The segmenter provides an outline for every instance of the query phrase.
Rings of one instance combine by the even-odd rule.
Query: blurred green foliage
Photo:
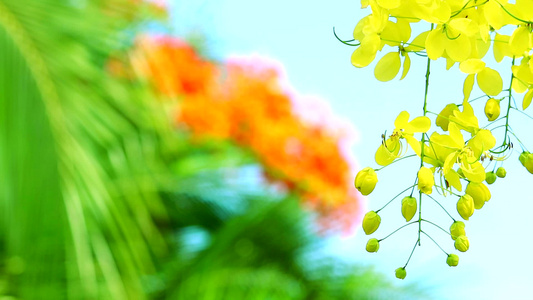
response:
[[[323,239],[316,236],[312,227],[312,216],[301,209],[293,198],[249,182],[248,176],[237,176],[236,182],[228,182],[227,173],[243,171],[240,166],[254,164],[252,156],[228,142],[191,142],[186,135],[175,130],[156,96],[146,84],[135,79],[114,77],[106,70],[108,59],[130,45],[138,30],[150,20],[141,4],[134,1],[0,0],[0,295],[0,299],[372,299],[420,295],[418,290],[394,287],[372,270],[362,270],[319,254]]]

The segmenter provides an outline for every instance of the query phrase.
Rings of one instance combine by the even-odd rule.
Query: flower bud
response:
[[[470,182],[467,186],[465,193],[469,195],[473,198],[474,204],[475,209],[481,209],[484,205],[484,203],[490,200],[491,196],[490,192],[487,186],[486,186],[482,183],[480,183]]]
[[[430,168],[425,167],[421,167],[419,171],[418,172],[418,189],[422,191],[423,193],[428,194],[428,195],[432,193],[432,188],[434,184],[434,177],[433,173]]]
[[[493,121],[497,119],[499,117],[500,113],[500,101],[499,101],[495,99],[491,98],[486,102],[485,109],[485,114],[488,119],[488,121]]]
[[[502,167],[500,167],[498,168],[496,173],[497,177],[504,178],[506,177],[506,170]]]
[[[355,178],[354,183],[356,189],[360,191],[364,196],[368,195],[373,191],[378,180],[376,172],[372,168],[368,167],[367,167],[358,172],[358,173]]]
[[[532,153],[525,151],[520,155],[519,160],[524,167],[531,173],[533,174],[533,153]]]
[[[395,274],[398,279],[402,279],[403,280],[406,276],[406,272],[405,268],[401,267],[395,270]]]
[[[469,242],[468,238],[464,235],[462,235],[456,238],[454,245],[456,249],[462,252],[466,252],[469,248]]]
[[[410,196],[409,196],[402,198],[402,205],[401,209],[403,217],[405,218],[407,222],[411,220],[415,214],[417,210],[417,202],[415,198]]]
[[[487,171],[485,180],[488,184],[492,184],[496,181],[497,177],[495,173],[493,172],[488,172]]]
[[[463,170],[460,168],[458,168],[456,172],[457,172],[457,173],[461,178],[465,178],[465,176]]]
[[[366,246],[366,250],[371,253],[377,252],[379,249],[379,241],[375,238],[371,238],[373,239],[369,239]]]
[[[454,114],[452,113],[456,110],[459,111],[459,109],[457,105],[452,103],[453,104],[448,104],[439,114],[436,119],[436,125],[440,127],[445,131],[448,131],[449,119],[449,117]]]
[[[464,222],[460,221],[455,221],[450,227],[450,233],[453,240],[456,240],[458,236],[465,235],[466,235],[465,230],[465,226]]]
[[[446,260],[446,262],[450,267],[454,267],[458,265],[459,259],[459,257],[455,254],[449,254]]]
[[[363,219],[363,223],[362,224],[364,232],[368,235],[371,234],[376,231],[379,226],[381,221],[381,217],[374,211],[369,211],[371,212],[366,213]]]
[[[457,203],[457,210],[463,219],[467,220],[473,215],[474,211],[474,203],[473,199],[470,195],[466,194],[462,196],[461,196]]]

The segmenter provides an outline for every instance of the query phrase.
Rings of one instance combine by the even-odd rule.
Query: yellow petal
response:
[[[452,169],[450,169],[445,175],[446,180],[447,180],[449,185],[455,188],[456,190],[461,191],[462,189],[462,185],[460,181],[460,178],[456,171]]]
[[[400,6],[401,2],[400,0],[377,0],[378,5],[386,9],[392,9],[396,8]]]
[[[380,38],[377,34],[373,34],[368,36],[365,36],[361,42],[361,45],[352,53],[351,61],[353,65],[360,68],[368,66],[374,59],[379,48],[381,44]]]
[[[505,13],[501,8],[497,1],[489,1],[483,6],[484,10],[484,15],[486,19],[490,26],[491,26],[495,29],[498,30],[503,26],[505,25],[504,15]]]
[[[514,30],[514,31],[509,41],[510,48],[512,52],[513,55],[518,56],[522,56],[529,48],[529,37],[530,37],[528,28],[525,26],[521,26]]]
[[[407,133],[411,133],[426,132],[430,129],[431,125],[431,122],[429,118],[425,116],[419,116],[421,117],[417,117],[408,123],[406,127],[404,129],[406,134]]]
[[[523,99],[522,107],[523,109],[524,110],[528,108],[532,101],[533,95],[533,89],[530,89],[525,95]]]
[[[486,64],[480,59],[469,59],[460,63],[459,68],[461,71],[467,74],[476,74],[483,70],[485,68]]]
[[[450,58],[457,62],[461,62],[469,58],[471,53],[472,47],[471,41],[469,37],[464,34],[460,34],[457,38],[453,39],[448,39],[446,42],[446,52]]]
[[[465,79],[463,87],[464,100],[468,100],[470,95],[473,88],[475,76],[474,74],[469,74]]]
[[[485,170],[482,164],[478,161],[472,164],[463,161],[461,165],[461,168],[465,176],[469,181],[474,182],[481,182],[486,179],[485,178]]]
[[[425,43],[427,54],[430,59],[435,60],[442,56],[445,48],[447,39],[443,33],[441,28],[437,27],[437,29],[432,30],[428,35]]]
[[[378,149],[376,152],[375,157],[376,163],[377,163],[382,166],[384,166],[388,165],[394,161],[394,159],[398,158],[401,149],[401,145],[398,139],[394,140],[393,140],[389,138],[386,142],[386,146],[382,144]]]
[[[492,96],[496,96],[502,91],[503,87],[503,83],[502,79],[497,71],[489,68],[485,66],[485,69],[479,73],[478,72],[477,78],[477,82],[480,89],[488,95]]]
[[[493,50],[495,59],[498,63],[502,61],[505,56],[512,57],[512,53],[510,48],[509,43],[510,36],[505,35],[501,35],[497,33],[496,34],[494,40],[493,46]]]
[[[382,57],[377,64],[374,70],[374,74],[377,79],[384,82],[392,80],[398,73],[401,66],[401,61],[399,52],[391,52]]]
[[[410,114],[406,111],[402,111],[395,120],[394,125],[396,129],[402,129],[406,127],[407,127],[408,122]]]
[[[528,89],[528,85],[519,80],[513,80],[512,83],[512,88],[515,92],[519,93],[523,93],[527,91]]]
[[[421,155],[421,146],[419,141],[411,135],[407,135],[407,133],[404,137],[415,153],[420,157]]]
[[[402,75],[400,79],[401,81],[406,76],[410,68],[411,62],[411,61],[407,53],[405,53],[405,59],[404,61]]]
[[[410,52],[413,51],[420,51],[424,49],[425,49],[425,44],[427,37],[430,32],[431,31],[425,31],[420,34],[411,42],[410,42],[409,46],[406,47],[405,50]]]
[[[472,36],[478,32],[478,25],[472,19],[464,18],[455,18],[457,19],[453,19],[449,22],[449,26],[455,30],[459,32],[468,36]]]

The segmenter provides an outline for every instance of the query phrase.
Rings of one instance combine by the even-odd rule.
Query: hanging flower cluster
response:
[[[469,241],[465,232],[465,224],[453,217],[439,200],[434,197],[435,191],[442,196],[455,198],[457,214],[466,221],[492,197],[488,186],[506,175],[506,171],[502,166],[504,160],[510,156],[513,149],[513,142],[523,149],[518,161],[533,174],[533,156],[511,129],[511,111],[523,112],[530,106],[533,96],[533,50],[533,1],[517,0],[512,2],[500,0],[361,0],[362,8],[370,8],[370,14],[359,21],[355,27],[352,40],[339,40],[345,44],[356,47],[351,58],[353,66],[360,68],[370,65],[381,52],[388,52],[379,59],[374,68],[375,77],[382,82],[396,78],[403,64],[401,80],[408,74],[411,64],[411,55],[421,56],[426,64],[425,95],[422,104],[422,115],[411,119],[406,111],[401,112],[394,122],[392,134],[383,137],[382,144],[376,147],[375,162],[382,167],[378,169],[367,167],[360,171],[355,178],[355,187],[364,195],[371,194],[378,181],[377,172],[397,161],[409,158],[417,158],[418,173],[413,175],[414,184],[401,192],[379,209],[368,212],[363,219],[363,228],[366,234],[375,233],[381,222],[379,212],[401,195],[405,195],[401,203],[401,212],[407,223],[393,232],[412,224],[418,224],[418,234],[413,250],[405,265],[396,270],[396,277],[402,279],[406,278],[406,267],[423,234],[436,243],[446,256],[446,263],[450,266],[458,266],[459,256],[448,253],[430,236],[423,230],[424,226],[436,226],[451,237],[457,250],[463,253],[469,249]],[[445,58],[447,71],[457,63],[460,71],[466,74],[463,89],[464,98],[445,105],[439,114],[431,111],[428,95],[431,61]],[[445,210],[452,220],[450,229],[424,218],[421,210],[422,204],[426,199],[430,199]],[[501,63],[506,57],[510,58],[509,74],[512,78],[506,90],[499,72],[487,66],[488,51],[492,47],[495,61]],[[488,122],[481,127],[470,102],[485,99],[484,113]],[[377,252],[381,244],[389,235],[381,239],[371,238],[365,248],[370,252]],[[472,99],[470,95],[476,82],[484,96]],[[525,93],[520,107],[516,106],[512,93]],[[412,38],[412,28],[416,23],[419,27],[416,32],[423,32]],[[436,118],[433,126],[428,114],[433,114]],[[418,204],[414,196],[415,187],[418,191]],[[501,143],[497,142],[496,136],[501,137]],[[428,26],[426,32],[421,26]],[[418,217],[411,221],[418,211]],[[509,36],[503,32],[512,32]]]
[[[352,227],[360,212],[360,199],[351,187],[352,168],[344,149],[352,134],[351,129],[324,115],[319,116],[319,121],[305,120],[305,111],[297,109],[296,96],[283,87],[279,69],[263,59],[234,59],[220,65],[202,58],[190,45],[173,37],[144,38],[140,43],[146,61],[134,63],[135,67],[151,81],[161,93],[177,100],[176,126],[184,126],[197,138],[203,137],[229,139],[253,151],[265,169],[266,177],[276,182],[281,182],[291,191],[300,196],[322,216],[320,220],[326,228],[342,226],[345,230]],[[301,100],[300,107],[307,104]]]

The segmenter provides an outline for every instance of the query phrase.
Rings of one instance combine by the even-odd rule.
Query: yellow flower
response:
[[[418,189],[424,193],[428,195],[432,193],[432,188],[434,185],[434,179],[433,172],[429,168],[422,166],[418,172]]]
[[[420,155],[420,142],[413,137],[413,133],[426,132],[430,129],[431,125],[430,119],[424,116],[418,117],[410,121],[409,120],[410,115],[407,111],[402,111],[395,120],[394,124],[395,128],[391,136],[381,145],[376,152],[375,157],[376,162],[380,165],[385,166],[389,164],[401,155],[403,146],[400,141],[400,139],[404,138],[418,155]]]
[[[450,227],[450,233],[453,240],[456,240],[458,236],[465,235],[466,235],[465,230],[465,226],[464,222],[460,221],[455,221]]]
[[[442,168],[444,175],[449,184],[459,191],[463,189],[457,173],[453,169],[455,163],[461,163],[460,167],[465,177],[469,180],[475,182],[480,182],[485,180],[485,169],[479,160],[482,153],[491,149],[496,144],[496,140],[490,131],[483,129],[477,129],[474,137],[465,145],[464,139],[456,123],[454,122],[448,125],[449,135],[445,135],[433,134],[430,138],[431,143],[442,146],[441,148],[432,147],[431,151],[436,152],[436,157],[443,157],[445,153],[447,155]]]
[[[489,189],[482,183],[470,182],[467,186],[465,192],[473,198],[474,204],[475,209],[481,209],[485,203],[486,202],[490,200],[491,196]]]
[[[355,178],[354,182],[355,188],[361,192],[361,194],[365,195],[369,195],[374,189],[378,180],[376,172],[372,168],[368,167],[367,167],[360,171],[359,171]]]
[[[457,105],[452,103],[447,105],[446,105],[444,109],[440,112],[436,119],[436,125],[440,127],[445,131],[448,131],[449,117],[454,114],[452,113],[455,111],[459,111],[459,109]]]
[[[405,218],[407,222],[411,220],[415,214],[417,210],[417,202],[415,198],[410,196],[409,196],[402,198],[402,205],[401,209],[403,217]]]
[[[457,210],[463,219],[467,220],[473,215],[474,211],[474,201],[473,199],[470,195],[466,194],[462,196],[461,196],[457,203]]]
[[[488,119],[488,121],[493,121],[497,119],[499,117],[500,113],[500,101],[492,98],[491,98],[486,102],[485,109],[485,114]]]
[[[379,241],[375,238],[369,239],[366,246],[366,250],[371,253],[374,253],[378,251],[379,249]]]
[[[449,254],[447,258],[446,262],[449,266],[453,267],[457,266],[459,261],[459,257],[455,254]]]
[[[362,226],[364,231],[367,235],[371,234],[377,230],[379,226],[381,221],[381,217],[374,211],[369,211],[371,212],[366,213],[363,219],[363,221]]]
[[[467,237],[463,235],[460,236],[456,238],[454,245],[456,249],[462,252],[466,252],[469,248],[469,241]]]
[[[403,279],[401,280],[405,279],[406,275],[406,272],[405,268],[401,267],[395,270],[395,276],[399,279]]]

